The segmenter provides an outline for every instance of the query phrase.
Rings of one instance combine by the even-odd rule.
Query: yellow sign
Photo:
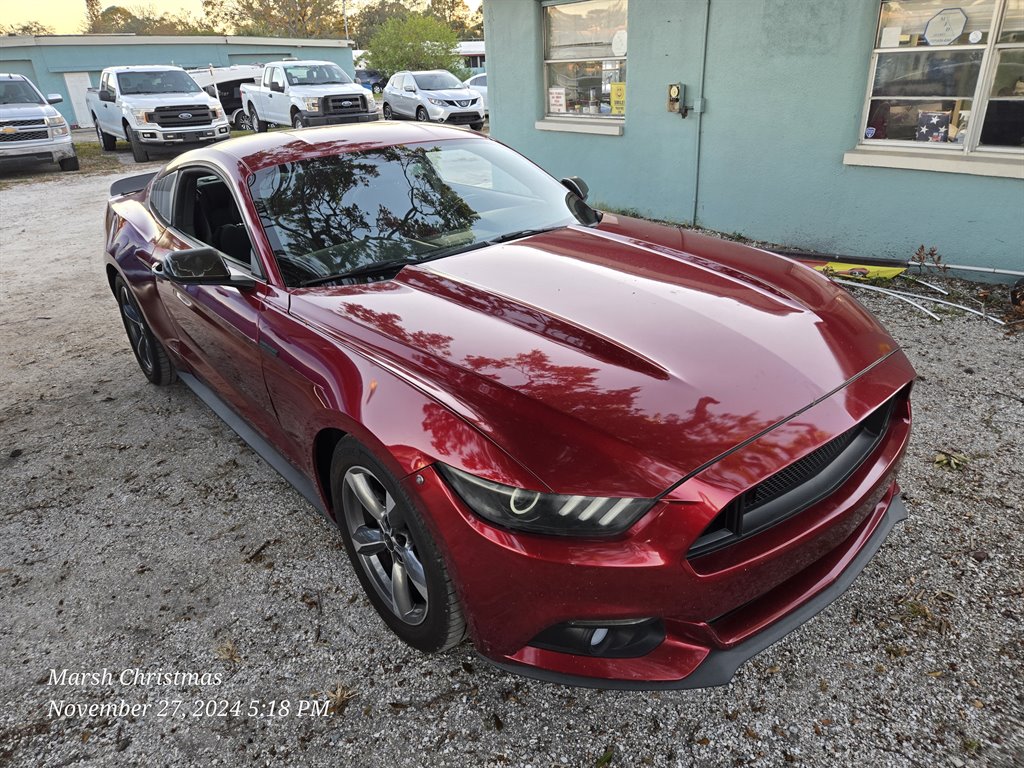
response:
[[[626,88],[625,83],[610,83],[611,115],[625,115],[626,92]]]
[[[886,267],[870,265],[862,265],[838,262],[829,262],[824,264],[818,263],[811,264],[815,270],[822,271],[828,268],[831,274],[843,278],[867,279],[872,278],[892,279],[905,271],[904,267]]]

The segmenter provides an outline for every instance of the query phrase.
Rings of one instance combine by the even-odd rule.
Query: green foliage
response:
[[[140,35],[193,35],[216,34],[217,30],[208,22],[185,13],[176,15],[168,13],[158,14],[150,8],[137,8],[133,11],[121,6],[112,5],[97,13],[95,4],[88,4],[87,9],[87,20],[84,31],[88,33],[132,33]]]
[[[341,21],[341,9],[339,0],[203,0],[203,8],[207,19],[216,27],[231,30],[236,34],[281,37],[316,38],[335,38],[339,36],[339,25]]]
[[[458,76],[464,71],[457,50],[457,36],[449,27],[437,19],[427,16],[414,14],[402,19],[392,19],[384,23],[371,40],[368,48],[371,67],[390,73],[408,69],[413,70],[447,69]]]
[[[0,24],[0,35],[6,36],[10,35],[25,36],[49,35],[54,34],[54,29],[39,22],[31,21],[18,24]]]
[[[355,42],[355,48],[368,48],[371,40],[384,24],[391,20],[402,20],[407,18],[418,8],[412,8],[409,3],[402,0],[377,0],[364,6],[356,13],[349,16],[349,34]]]

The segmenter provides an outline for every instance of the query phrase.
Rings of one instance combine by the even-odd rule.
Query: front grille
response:
[[[182,105],[176,106],[157,107],[154,111],[147,114],[148,120],[163,128],[175,128],[197,126],[206,126],[212,124],[213,116],[211,109],[204,105]]]
[[[468,100],[446,100],[446,103],[450,106],[465,108],[475,103],[476,99],[470,99]]]
[[[324,110],[326,114],[336,115],[341,114],[353,114],[362,113],[367,111],[365,97],[360,95],[353,95],[349,96],[329,96],[324,99]]]
[[[834,492],[857,470],[872,453],[887,431],[895,405],[894,399],[879,408],[860,423],[742,494],[727,504],[690,548],[687,558],[700,557],[736,543],[779,523],[806,509]]]
[[[470,124],[482,120],[478,113],[456,113],[448,116],[445,120],[446,123],[453,124]]]
[[[30,119],[0,120],[0,129],[6,126],[14,126],[18,127],[33,126],[44,126],[45,122],[43,118],[34,118]]]
[[[22,131],[15,133],[6,133],[0,132],[0,142],[12,142],[48,139],[48,130],[38,130],[36,131]]]

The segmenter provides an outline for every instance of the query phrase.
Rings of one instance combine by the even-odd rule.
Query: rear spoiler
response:
[[[110,188],[110,195],[112,198],[130,194],[140,191],[145,188],[156,174],[158,172],[150,172],[121,179],[113,183]]]

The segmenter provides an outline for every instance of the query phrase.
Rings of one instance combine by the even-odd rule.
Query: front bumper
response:
[[[739,544],[696,559],[687,557],[689,549],[725,502],[714,497],[713,482],[723,477],[723,465],[749,465],[762,455],[758,440],[748,444],[667,495],[625,534],[613,540],[569,539],[516,533],[491,526],[471,512],[432,468],[423,469],[404,481],[411,497],[419,499],[447,558],[477,650],[497,666],[521,675],[576,685],[629,689],[687,688],[726,684],[741,664],[815,615],[845,591],[881,545],[895,523],[905,517],[895,478],[910,435],[910,404],[902,395],[887,431],[865,461],[831,495]],[[618,658],[560,651],[533,643],[542,632],[567,623],[584,622],[595,624],[655,618],[664,624],[664,639],[642,656]],[[880,402],[877,390],[898,391],[914,374],[901,355],[850,385],[832,402],[827,400],[801,414],[801,419],[837,435],[867,415],[866,402]],[[858,407],[865,410],[842,423],[838,413]]]
[[[485,111],[481,108],[440,107],[431,103],[428,107],[428,116],[432,121],[455,125],[466,125],[485,122]]]
[[[77,156],[70,134],[50,139],[4,143],[0,145],[0,161],[17,161],[36,160],[46,162],[56,162]]]
[[[325,115],[319,113],[301,112],[302,117],[306,125],[311,126],[320,126],[344,124],[371,122],[380,120],[380,114],[378,110],[373,112],[333,115],[329,114]]]
[[[134,129],[141,142],[150,146],[157,146],[178,147],[186,145],[202,145],[217,141],[226,139],[230,137],[230,125],[224,121],[208,126],[203,126],[196,128],[163,128],[154,124],[146,124]]]

